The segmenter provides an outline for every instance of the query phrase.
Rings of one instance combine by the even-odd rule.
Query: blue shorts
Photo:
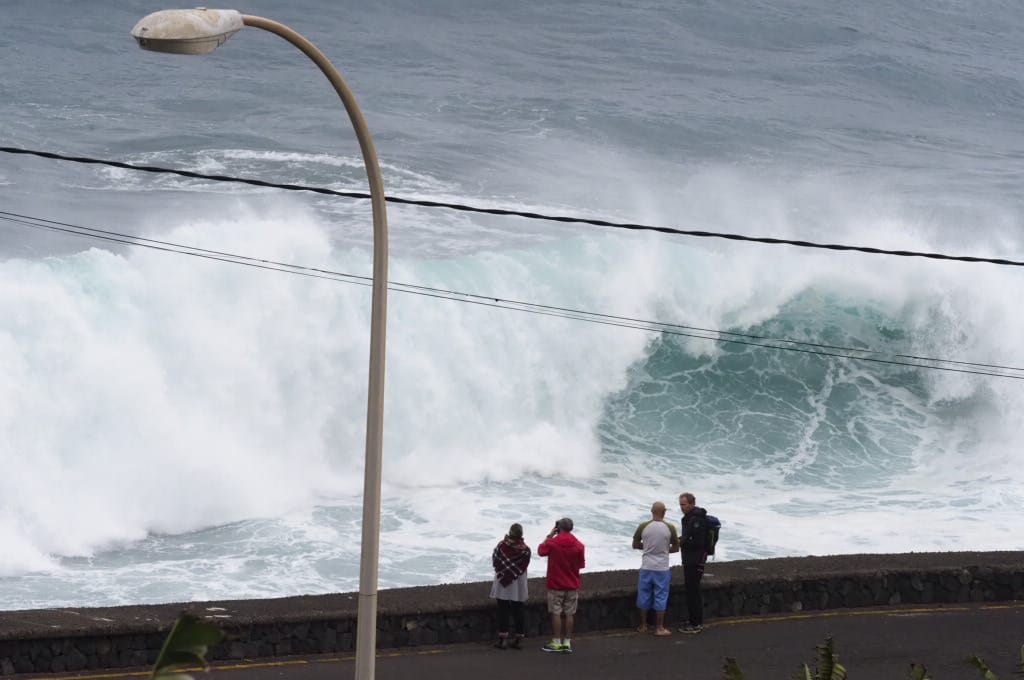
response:
[[[671,574],[669,570],[659,571],[640,569],[639,574],[637,602],[637,608],[645,610],[665,611],[667,607]]]

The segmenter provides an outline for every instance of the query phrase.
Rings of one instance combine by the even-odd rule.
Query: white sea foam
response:
[[[72,256],[0,263],[0,414],[5,551],[0,573],[25,576],[4,606],[261,596],[354,588],[365,403],[368,289],[142,250],[116,255],[95,248]],[[724,456],[709,475],[692,451],[674,451],[658,431],[603,446],[604,410],[613,394],[672,378],[647,375],[643,362],[654,334],[395,293],[389,315],[382,586],[486,578],[489,547],[511,521],[521,521],[534,541],[561,514],[575,515],[594,569],[628,567],[636,560],[624,540],[654,497],[670,501],[684,486],[727,521],[720,559],[786,554],[1007,546],[1019,517],[1021,476],[1012,453],[1021,436],[1016,381],[926,372],[923,395],[878,380],[871,365],[838,364],[819,395],[806,394],[808,413],[821,421],[837,386],[862,384],[867,438],[884,451],[896,431],[914,437],[903,473],[888,473],[863,486],[857,475],[881,462],[851,450],[848,459],[825,459],[812,417],[793,451],[768,452],[755,466],[729,462],[729,431],[716,444]],[[396,281],[718,328],[745,328],[784,315],[807,290],[902,326],[915,353],[1011,363],[1013,293],[1007,271],[952,265],[852,257],[838,270],[832,258],[745,246],[602,234],[573,236],[535,248],[478,249],[474,254],[394,260],[391,277]],[[368,254],[333,246],[317,217],[286,200],[275,213],[184,219],[162,239],[332,270],[366,273]],[[891,220],[871,221],[853,211],[841,233],[918,249],[929,243],[904,236],[885,242]],[[711,342],[683,338],[683,345],[712,371],[725,354]],[[850,471],[844,485],[815,486],[817,468]],[[954,402],[967,404],[963,423],[943,423],[942,406]],[[735,193],[752,194],[742,182],[713,196],[725,205]],[[195,557],[162,558],[185,544],[195,548]],[[869,331],[877,321],[848,316]],[[772,359],[759,374],[786,366]],[[799,321],[813,328],[815,308]]]

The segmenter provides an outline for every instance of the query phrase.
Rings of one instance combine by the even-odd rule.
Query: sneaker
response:
[[[680,628],[679,631],[686,634],[700,634],[703,630],[703,625],[687,625]]]
[[[564,648],[562,644],[552,641],[542,647],[541,650],[545,652],[562,652]]]
[[[572,654],[573,652],[573,648],[572,650],[571,644],[562,644],[561,647],[560,652],[566,654]]]

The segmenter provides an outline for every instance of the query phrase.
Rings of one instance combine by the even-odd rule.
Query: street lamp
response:
[[[182,54],[204,54],[212,51],[245,26],[260,28],[280,36],[297,47],[315,63],[332,84],[344,105],[359,142],[370,186],[374,235],[369,370],[359,594],[355,668],[357,680],[371,680],[375,673],[377,599],[380,523],[383,420],[383,398],[385,371],[388,241],[385,195],[377,156],[368,128],[351,92],[340,74],[319,49],[301,35],[280,23],[261,17],[241,14],[237,10],[195,9],[158,11],[143,18],[133,27],[132,34],[143,49]]]

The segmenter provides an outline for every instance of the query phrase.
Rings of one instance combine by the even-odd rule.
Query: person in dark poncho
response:
[[[522,525],[516,523],[511,525],[508,534],[495,547],[492,554],[492,562],[495,574],[490,594],[497,601],[498,613],[498,640],[495,646],[500,649],[521,649],[521,641],[525,635],[524,604],[528,598],[527,577],[527,570],[531,557],[531,551],[524,541]],[[510,628],[510,618],[514,625],[514,637]]]

